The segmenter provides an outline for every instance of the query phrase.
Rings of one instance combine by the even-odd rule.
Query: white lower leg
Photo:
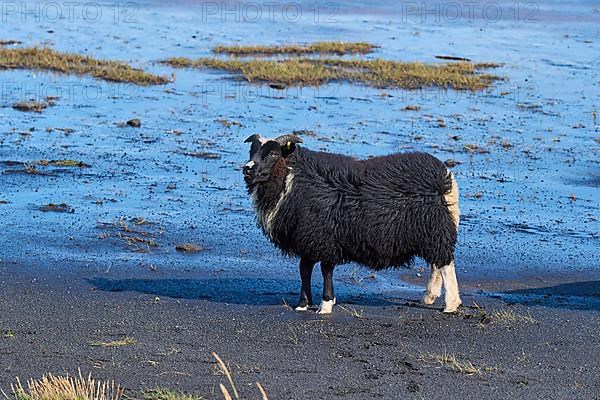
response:
[[[454,260],[451,263],[441,268],[441,273],[445,290],[445,304],[444,313],[450,313],[455,312],[460,305],[461,304],[461,300],[459,295],[457,279],[456,278]]]
[[[428,305],[432,304],[441,296],[442,282],[442,276],[440,270],[432,264],[431,268],[430,277],[427,287],[426,292],[423,298],[423,303]]]
[[[328,314],[332,313],[333,307],[336,303],[336,299],[335,298],[332,300],[328,301],[322,300],[322,301],[317,312],[319,314]]]

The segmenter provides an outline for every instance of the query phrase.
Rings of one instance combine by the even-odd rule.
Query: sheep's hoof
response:
[[[297,306],[296,306],[294,310],[299,312],[308,311],[308,305],[300,306],[301,305]]]
[[[445,313],[455,313],[461,304],[459,301],[458,303],[450,305],[446,305],[446,306],[443,311]]]
[[[331,314],[336,301],[335,297],[333,300],[325,301],[323,300],[317,311],[317,314]]]
[[[422,302],[426,305],[430,305],[434,304],[437,299],[440,296],[436,296],[432,294],[426,293],[423,298]]]

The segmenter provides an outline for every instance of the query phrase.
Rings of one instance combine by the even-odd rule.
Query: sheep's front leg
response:
[[[301,287],[301,291],[300,300],[298,304],[295,308],[296,311],[307,311],[308,307],[312,305],[312,299],[311,280],[313,269],[315,262],[309,259],[302,257],[300,261],[300,265]]]
[[[426,292],[423,298],[423,303],[427,305],[431,305],[441,296],[442,286],[442,274],[439,268],[432,264],[431,267],[429,282],[428,281]]]
[[[323,277],[323,295],[321,304],[317,312],[319,314],[330,314],[336,301],[334,294],[333,281],[333,277],[334,265],[321,262],[321,269]]]

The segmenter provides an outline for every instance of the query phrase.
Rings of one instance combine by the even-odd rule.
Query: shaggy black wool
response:
[[[354,262],[376,269],[407,265],[417,255],[436,267],[442,267],[452,262],[457,236],[457,230],[444,197],[452,188],[452,175],[441,161],[429,154],[416,152],[390,155],[363,160],[341,155],[313,151],[298,146],[286,158],[283,154],[272,165],[272,174],[268,180],[248,184],[248,191],[253,194],[258,213],[270,212],[285,189],[285,181],[291,178],[291,188],[270,221],[268,232],[259,217],[259,224],[275,245],[285,253],[332,265]]]

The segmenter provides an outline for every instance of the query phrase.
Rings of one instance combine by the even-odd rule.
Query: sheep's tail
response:
[[[458,231],[459,222],[460,218],[459,199],[459,195],[458,186],[456,181],[452,172],[448,171],[448,175],[451,181],[450,188],[444,195],[445,202],[452,219],[457,231]]]

